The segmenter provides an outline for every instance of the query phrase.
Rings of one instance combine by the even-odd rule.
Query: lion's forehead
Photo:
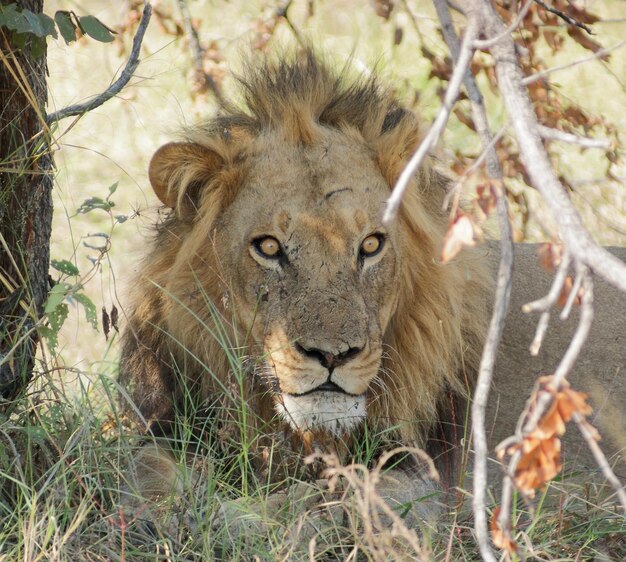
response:
[[[248,239],[267,234],[290,240],[292,247],[298,239],[313,241],[317,240],[340,254],[352,254],[354,244],[360,243],[362,237],[381,229],[384,206],[389,193],[389,188],[376,165],[362,147],[357,147],[353,153],[345,146],[329,145],[327,158],[320,156],[321,147],[297,147],[291,146],[270,158],[265,153],[252,156],[244,184],[230,210],[233,227],[237,221],[244,229]],[[329,160],[333,165],[315,165],[319,157],[322,161]],[[315,152],[315,158],[311,157],[310,151]]]
[[[247,185],[256,190],[259,195],[265,193],[269,197],[291,200],[300,206],[333,206],[339,204],[349,204],[351,198],[363,208],[371,202],[377,205],[389,189],[371,152],[365,145],[354,142],[335,131],[327,133],[323,139],[315,144],[307,145],[285,143],[284,139],[271,135],[261,138],[256,149],[250,155],[248,161]]]

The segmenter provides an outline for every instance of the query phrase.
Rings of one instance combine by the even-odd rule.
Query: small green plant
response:
[[[47,324],[39,327],[39,334],[46,339],[52,352],[56,352],[58,344],[58,335],[69,315],[68,304],[77,304],[83,308],[87,320],[94,330],[98,331],[98,322],[96,306],[84,290],[86,282],[91,278],[110,249],[110,233],[99,232],[90,236],[103,239],[105,244],[98,246],[84,242],[87,248],[98,251],[97,257],[91,258],[92,268],[83,277],[74,262],[66,259],[59,260],[51,259],[51,267],[59,273],[59,277],[54,283],[49,293],[44,310],[47,320]],[[129,218],[125,215],[114,215],[112,209],[116,206],[112,198],[118,187],[118,181],[108,187],[108,195],[104,198],[94,196],[84,200],[78,208],[74,216],[99,211],[106,213],[110,219],[111,227],[111,232],[116,225],[124,222]],[[108,336],[108,321],[104,334]],[[117,328],[117,321],[112,323]],[[110,321],[108,313],[106,317]]]

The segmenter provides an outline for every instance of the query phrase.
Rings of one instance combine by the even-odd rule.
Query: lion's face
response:
[[[335,73],[309,51],[275,63],[268,60],[248,67],[242,79],[243,108],[227,105],[215,116],[186,131],[185,142],[165,144],[153,157],[149,171],[151,184],[163,204],[173,210],[159,228],[155,246],[138,280],[137,294],[124,341],[121,376],[146,419],[171,420],[182,391],[190,388],[198,399],[223,404],[239,397],[251,406],[258,429],[272,433],[278,428],[271,422],[277,411],[295,430],[326,429],[332,439],[367,417],[368,425],[394,433],[392,438],[408,443],[421,442],[435,421],[448,389],[461,393],[478,363],[484,323],[486,280],[476,259],[441,266],[435,258],[448,221],[442,209],[445,179],[426,163],[410,181],[396,222],[385,230],[380,219],[392,186],[421,140],[419,119],[403,107],[372,76],[351,78],[349,72]],[[233,378],[232,353],[224,352],[224,338],[250,356],[255,371],[242,382]],[[177,387],[178,371],[191,385]]]
[[[397,232],[382,227],[381,216],[389,188],[366,147],[336,131],[327,131],[319,142],[309,146],[286,145],[277,135],[260,137],[248,159],[244,182],[234,200],[218,220],[217,241],[225,276],[231,280],[229,294],[242,331],[251,330],[260,366],[257,370],[274,396],[276,408],[295,429],[323,427],[336,433],[353,425],[365,416],[367,391],[380,369],[383,335],[395,306],[397,275]]]

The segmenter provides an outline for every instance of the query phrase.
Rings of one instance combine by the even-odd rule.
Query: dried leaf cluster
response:
[[[590,405],[586,402],[587,394],[570,389],[568,382],[562,383],[559,387],[555,387],[551,375],[538,379],[538,389],[531,398],[530,416],[536,406],[539,395],[547,392],[551,397],[551,403],[548,409],[533,429],[525,434],[521,441],[510,446],[503,450],[498,451],[499,458],[503,459],[505,455],[511,456],[518,452],[522,453],[515,472],[515,483],[519,490],[532,498],[535,490],[543,486],[561,470],[560,454],[561,446],[560,437],[564,434],[566,429],[565,425],[576,413],[583,418],[591,414],[592,410]]]
[[[553,376],[539,377],[537,387],[530,399],[526,419],[532,419],[543,397],[549,397],[549,405],[533,428],[525,430],[522,438],[513,443],[505,442],[497,450],[498,459],[504,461],[507,456],[515,467],[513,478],[515,486],[526,497],[533,498],[536,490],[543,487],[559,473],[562,467],[561,458],[561,438],[566,430],[566,423],[575,418],[578,424],[583,423],[596,440],[600,439],[599,433],[584,419],[592,413],[592,408],[587,402],[587,394],[571,389],[566,380],[559,385],[555,385]],[[503,529],[499,523],[500,509],[496,508],[492,516],[491,525],[492,540],[496,546],[510,553],[517,552],[517,546],[512,537],[509,529]]]

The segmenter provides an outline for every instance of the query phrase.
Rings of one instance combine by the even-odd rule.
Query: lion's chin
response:
[[[295,396],[283,393],[276,403],[276,408],[279,414],[297,431],[304,431],[312,429],[324,430],[339,436],[357,426],[364,420],[366,413],[366,403],[365,396],[353,396],[336,392],[320,391],[300,396]]]

